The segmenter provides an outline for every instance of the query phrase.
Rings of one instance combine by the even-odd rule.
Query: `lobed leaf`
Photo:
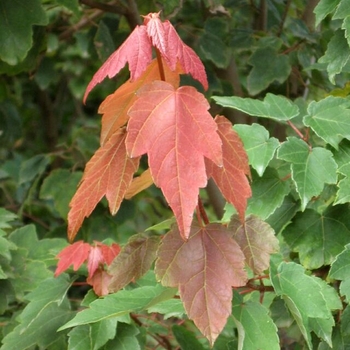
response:
[[[156,236],[146,237],[142,234],[138,234],[131,237],[126,245],[124,246],[119,254],[109,268],[109,273],[112,277],[108,287],[110,292],[113,293],[124,287],[132,281],[135,281],[148,271],[156,257],[156,251],[160,240]]]
[[[294,252],[298,252],[301,263],[304,267],[313,270],[323,266],[332,264],[338,254],[340,254],[344,246],[350,241],[350,222],[344,216],[342,212],[347,210],[347,206],[337,206],[331,207],[321,214],[308,208],[304,213],[297,213],[293,219],[291,224],[286,227],[282,234],[286,242]],[[337,234],[333,235],[335,231]]]
[[[201,227],[197,224],[193,224],[187,241],[181,240],[178,227],[173,227],[163,239],[159,249],[155,269],[157,277],[164,286],[178,287],[188,317],[192,320],[212,345],[224,327],[231,312],[232,286],[236,287],[245,285],[247,277],[244,267],[244,256],[238,245],[232,238],[228,229],[219,224],[210,224],[205,227]]]
[[[310,149],[308,145],[303,141],[294,137],[288,137],[286,142],[283,143],[279,149],[277,155],[278,158],[291,163],[292,178],[296,186],[297,191],[301,200],[301,206],[303,211],[305,209],[307,204],[313,196],[318,196],[323,189],[325,183],[332,184],[337,182],[336,171],[337,167],[331,152],[323,148],[317,147]]]
[[[313,12],[315,13],[316,19],[315,26],[318,26],[323,19],[329,14],[335,10],[338,5],[340,1],[341,0],[320,0],[316,7],[315,7]]]
[[[343,138],[350,139],[350,100],[338,97],[330,96],[318,102],[312,101],[308,108],[308,114],[303,120],[306,126],[310,126],[318,136],[331,145],[336,149],[338,149],[338,145]]]
[[[129,199],[136,195],[138,193],[147,188],[153,184],[153,180],[149,169],[146,169],[140,176],[136,177],[133,178],[132,182],[129,187],[125,194],[125,199]]]
[[[139,157],[132,159],[127,156],[125,146],[125,130],[119,130],[113,134],[105,145],[100,147],[87,164],[84,173],[81,184],[74,196],[70,204],[71,208],[68,215],[68,237],[72,242],[83,222],[84,218],[89,216],[97,204],[105,194],[108,201],[111,213],[115,214],[118,210],[134,174],[138,167],[139,163]]]
[[[254,273],[258,275],[262,274],[264,270],[269,269],[270,259],[270,254],[279,251],[279,244],[278,240],[275,236],[274,231],[269,225],[256,216],[248,216],[243,225],[234,215],[229,224],[228,229],[233,233],[233,237],[240,247],[245,256],[247,265],[251,268]]]
[[[209,160],[206,161],[206,165],[208,177],[212,177],[225,198],[230,203],[234,205],[238,212],[242,221],[244,221],[244,215],[247,204],[247,200],[251,195],[251,189],[246,175],[250,176],[250,169],[248,163],[248,158],[243,146],[243,144],[236,132],[232,128],[232,123],[222,116],[216,116],[215,121],[218,127],[218,134],[222,140],[223,166],[218,166]]]
[[[98,111],[101,114],[103,114],[102,119],[101,137],[100,139],[101,145],[104,145],[105,143],[118,129],[126,124],[129,118],[127,112],[137,98],[136,92],[144,85],[155,80],[161,80],[159,69],[158,62],[155,58],[147,67],[146,69],[138,79],[133,81],[130,79],[116,90],[113,94],[109,95],[101,104]],[[178,66],[173,72],[163,60],[164,75],[167,82],[171,84],[176,88],[179,86],[180,77],[179,75],[183,72]]]
[[[289,120],[295,117],[299,114],[299,110],[298,106],[285,97],[267,93],[263,101],[255,99],[238,97],[237,96],[223,97],[216,96],[212,97],[216,103],[225,107],[233,108],[241,111],[252,116],[261,117],[272,119],[278,121],[284,121]]]
[[[55,273],[56,277],[66,270],[73,264],[74,271],[77,271],[84,262],[88,259],[91,247],[88,243],[85,243],[81,240],[68,246],[61,251],[57,256],[59,260]]]
[[[107,77],[112,78],[128,63],[131,77],[131,81],[138,79],[152,60],[152,49],[145,25],[143,26],[136,26],[132,32],[122,45],[111,55],[95,74],[86,89],[83,100],[85,102],[88,95],[93,88]]]
[[[216,131],[217,127],[208,111],[209,105],[202,94],[198,93],[193,87],[186,86],[175,89],[171,84],[161,81],[157,81],[151,84],[146,84],[139,92],[139,98],[129,110],[130,118],[127,129],[126,146],[129,156],[133,158],[147,153],[150,171],[155,184],[160,187],[165,197],[176,217],[181,234],[186,239],[189,233],[193,212],[197,204],[199,189],[205,187],[207,183],[207,177],[205,167],[204,156],[220,166],[222,162],[221,140]]]

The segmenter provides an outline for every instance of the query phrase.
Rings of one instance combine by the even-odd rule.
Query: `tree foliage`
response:
[[[276,1],[129,1],[3,0],[0,5],[0,306],[1,349],[179,349],[331,349],[347,349],[350,343],[349,322],[350,279],[349,268],[350,137],[349,106],[349,9],[348,0]]]

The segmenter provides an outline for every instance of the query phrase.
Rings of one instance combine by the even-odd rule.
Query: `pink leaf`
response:
[[[175,215],[183,237],[188,238],[193,212],[197,204],[199,189],[206,186],[207,180],[204,160],[206,156],[219,166],[222,162],[221,140],[216,131],[217,126],[208,111],[209,105],[203,95],[196,91],[193,87],[185,86],[175,90],[173,86],[165,82],[158,81],[147,85],[139,91],[140,97],[129,110],[130,119],[128,125],[126,143],[127,151],[131,157],[137,157],[147,152],[150,171],[156,185],[161,188],[164,195]]]
[[[96,246],[92,246],[89,254],[87,266],[88,270],[88,277],[91,278],[94,274],[97,269],[98,269],[99,265],[104,263],[104,260],[100,247]]]
[[[88,258],[91,247],[88,243],[85,243],[81,240],[71,245],[68,246],[61,251],[57,256],[59,260],[55,273],[56,278],[60,274],[68,269],[72,264],[74,271],[77,271],[84,262]]]
[[[136,27],[123,44],[119,48],[118,50],[113,53],[95,74],[86,89],[83,100],[85,102],[88,95],[95,86],[107,77],[112,78],[128,63],[131,76],[131,81],[138,79],[151,61],[152,59],[152,49],[149,37],[148,38],[146,27],[142,25]]]

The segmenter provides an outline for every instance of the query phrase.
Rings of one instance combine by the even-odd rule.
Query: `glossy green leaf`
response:
[[[2,0],[0,3],[0,59],[11,65],[14,65],[23,60],[33,43],[32,38],[33,31],[32,28],[33,25],[44,25],[48,23],[48,21],[40,0],[19,0],[15,1],[9,0]]]
[[[252,301],[244,302],[242,297],[236,291],[234,294],[232,314],[236,323],[239,336],[239,343],[238,350],[248,350],[252,349],[271,350],[280,350],[279,339],[277,332],[277,328],[268,314],[268,309],[258,302]]]
[[[257,177],[253,176],[253,179],[251,187],[252,189],[252,196],[248,201],[248,205],[246,213],[247,215],[252,214],[259,216],[260,218],[264,220],[274,213],[277,208],[281,206],[285,197],[290,191],[290,181],[281,180],[279,176],[277,171],[273,168],[267,168],[263,176],[261,177]]]
[[[173,325],[172,328],[173,333],[182,350],[202,350],[204,349],[201,343],[199,342],[194,333],[185,328],[185,327],[177,325]]]
[[[313,196],[317,196],[322,192],[325,183],[330,184],[336,183],[337,178],[336,173],[337,166],[332,156],[331,152],[323,148],[317,147],[310,149],[308,145],[303,141],[295,137],[288,137],[286,142],[283,143],[279,149],[277,154],[278,158],[291,163],[292,178],[296,186],[297,191],[301,200],[301,207],[303,211]]]
[[[40,190],[40,197],[43,199],[48,199],[53,200],[54,207],[63,219],[66,219],[69,211],[69,204],[75,192],[80,181],[82,176],[82,172],[75,172],[73,173],[66,169],[56,169],[49,174],[44,180]]]
[[[273,157],[277,148],[279,147],[279,140],[273,137],[269,138],[269,131],[262,126],[255,123],[251,125],[238,124],[234,125],[234,128],[237,132],[242,140],[249,159],[249,163],[257,172],[261,176],[262,176],[266,168]]]
[[[292,250],[299,253],[300,260],[303,266],[309,269],[315,269],[325,265],[329,265],[335,260],[336,256],[342,252],[343,248],[350,240],[350,224],[349,220],[344,221],[343,211],[348,209],[346,206],[336,206],[331,208],[321,214],[308,208],[304,213],[298,212],[291,224],[286,227],[282,234],[286,242]]]
[[[315,6],[314,12],[316,16],[316,21],[315,25],[318,26],[321,21],[329,14],[333,12],[336,8],[338,4],[341,0],[320,0],[316,7]]]
[[[114,338],[116,334],[117,328],[117,320],[114,318],[110,319],[102,320],[91,325],[84,325],[78,326],[72,329],[69,333],[68,350],[72,349],[77,350],[96,350],[100,348],[107,343],[107,341]]]
[[[215,101],[217,103],[222,106],[237,109],[243,112],[252,116],[261,117],[271,119],[278,121],[285,121],[291,119],[299,114],[299,110],[298,106],[285,97],[268,93],[265,97],[263,101],[255,99],[236,97],[238,96],[222,97],[216,96],[212,97]],[[265,135],[266,138],[266,132]]]
[[[165,288],[160,285],[153,286],[155,287],[147,286],[138,288],[131,290],[122,290],[117,293],[108,295],[102,299],[98,299],[90,304],[90,308],[80,312],[70,321],[61,327],[60,330],[62,330],[79,325],[87,324],[97,322],[105,319],[121,317],[130,313],[131,312],[139,312],[148,308],[160,302],[171,298],[175,294],[176,290],[172,288]]]
[[[331,40],[329,41],[326,53],[319,60],[320,63],[327,63],[327,70],[329,77],[330,81],[335,85],[335,76],[340,73],[341,73],[344,67],[349,60],[350,56],[350,49],[343,30],[337,30]]]
[[[248,62],[253,67],[248,76],[247,83],[248,90],[251,95],[255,95],[267,88],[272,83],[276,81],[281,84],[287,79],[291,71],[291,66],[287,55],[279,54],[275,48],[269,46],[260,48],[254,51]]]
[[[308,115],[304,119],[305,125],[311,127],[317,135],[323,139],[326,142],[330,144],[336,149],[338,149],[338,144],[343,138],[350,139],[350,100],[343,98],[330,96],[318,102],[312,101],[308,108]]]
[[[45,349],[60,337],[66,336],[63,334],[58,334],[57,329],[71,317],[72,313],[66,298],[65,298],[67,291],[71,284],[68,280],[66,275],[62,275],[57,278],[51,278],[44,281],[40,284],[36,290],[28,294],[27,298],[30,302],[24,309],[19,318],[20,323],[16,328],[3,339],[3,343],[2,350],[12,350],[14,349],[21,350],[27,349],[35,345]]]

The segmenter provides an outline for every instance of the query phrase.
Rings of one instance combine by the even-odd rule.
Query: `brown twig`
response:
[[[200,214],[201,218],[202,218],[205,225],[208,225],[210,222],[205,210],[203,203],[200,197],[201,196],[198,196],[198,200],[197,209]]]

